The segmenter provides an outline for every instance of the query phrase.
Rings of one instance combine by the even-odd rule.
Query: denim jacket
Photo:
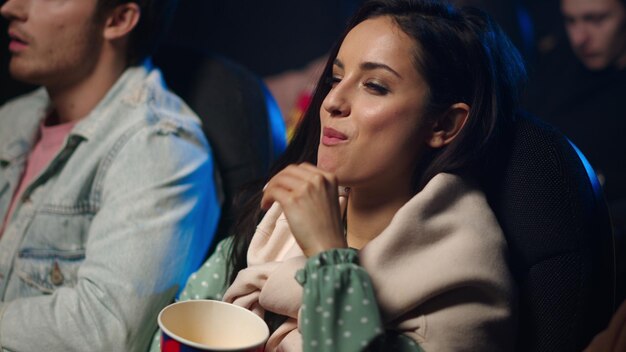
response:
[[[157,314],[174,296],[189,275],[203,260],[217,224],[220,210],[213,178],[213,165],[209,147],[200,127],[200,121],[180,99],[165,89],[159,72],[146,67],[128,68],[94,110],[73,128],[61,149],[46,168],[32,180],[16,203],[15,210],[0,239],[0,344],[5,351],[145,351],[156,326]],[[40,89],[0,107],[0,219],[4,219],[24,169],[27,157],[37,138],[38,126],[48,109],[50,102],[45,90]]]

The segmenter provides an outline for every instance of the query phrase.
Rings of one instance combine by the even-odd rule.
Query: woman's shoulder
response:
[[[413,246],[417,253],[426,252],[439,253],[444,256],[453,255],[458,259],[464,258],[480,267],[485,264],[485,258],[502,257],[503,261],[507,250],[506,241],[502,230],[481,189],[472,181],[457,175],[446,173],[441,173],[432,178],[430,182],[398,211],[387,228],[373,242],[384,248],[393,243]]]
[[[433,217],[450,217],[450,221],[456,222],[454,219],[470,217],[489,221],[483,225],[495,226],[499,228],[492,211],[483,192],[477,184],[472,180],[455,174],[447,173],[439,173],[432,178],[421,191],[414,196],[398,213],[402,211],[408,211],[426,220]]]
[[[469,178],[460,175],[449,173],[439,173],[434,176],[416,196],[420,198],[427,198],[433,201],[443,201],[463,196],[469,194],[475,194],[479,196],[484,194],[475,182]]]

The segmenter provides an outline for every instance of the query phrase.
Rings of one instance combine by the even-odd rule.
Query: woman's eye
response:
[[[341,80],[341,78],[337,76],[330,76],[325,79],[325,84],[329,86],[334,88]]]
[[[373,92],[378,95],[384,95],[388,93],[390,91],[386,87],[378,83],[372,82],[366,82],[364,85],[367,89]]]

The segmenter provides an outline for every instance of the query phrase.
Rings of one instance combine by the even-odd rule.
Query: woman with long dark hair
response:
[[[515,290],[506,262],[506,245],[502,232],[480,189],[486,156],[499,145],[499,136],[514,116],[518,93],[525,74],[519,55],[499,28],[484,13],[473,9],[456,9],[435,0],[375,0],[366,2],[356,14],[330,56],[310,106],[294,138],[269,179],[261,184],[246,206],[234,232],[190,280],[180,299],[208,298],[221,299],[246,307],[264,317],[272,331],[266,350],[334,350],[338,351],[377,350],[492,351],[511,350],[515,337]]]

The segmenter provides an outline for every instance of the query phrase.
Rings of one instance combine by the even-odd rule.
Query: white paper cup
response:
[[[161,352],[223,351],[263,351],[265,343],[269,335],[269,330],[263,319],[247,309],[225,302],[210,300],[191,300],[172,304],[164,308],[158,315],[158,324],[161,329]]]

